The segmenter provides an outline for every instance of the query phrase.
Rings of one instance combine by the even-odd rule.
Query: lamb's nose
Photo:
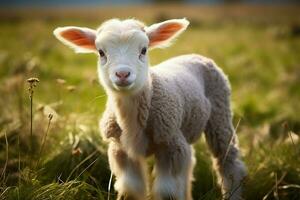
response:
[[[126,71],[118,71],[120,72],[116,72],[116,75],[119,79],[124,80],[130,76],[130,72]]]

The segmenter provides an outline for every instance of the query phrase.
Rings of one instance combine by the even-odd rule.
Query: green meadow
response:
[[[270,199],[293,200],[300,199],[300,75],[300,7],[289,6],[197,6],[161,5],[155,6],[110,7],[101,8],[35,9],[18,10],[1,9],[0,17],[0,199],[17,200],[66,200],[107,199],[109,193],[110,199],[116,199],[116,194],[112,187],[108,189],[110,174],[106,153],[106,144],[102,142],[98,129],[98,122],[104,109],[106,96],[98,81],[96,68],[97,56],[88,54],[77,54],[54,38],[52,32],[56,27],[70,25],[96,28],[107,19],[118,17],[123,18],[135,17],[149,24],[172,18],[185,17],[191,21],[189,28],[177,40],[171,47],[164,49],[155,49],[150,52],[150,63],[154,65],[166,59],[182,54],[197,53],[213,59],[227,74],[232,86],[232,107],[234,115],[234,124],[238,136],[243,160],[247,166],[249,174],[244,183],[244,199]],[[203,137],[196,145],[197,164],[194,172],[193,199],[222,199],[221,194],[212,165],[211,155]],[[30,83],[26,80],[33,77],[38,78],[39,82],[29,90]],[[149,158],[149,171],[153,167]]]

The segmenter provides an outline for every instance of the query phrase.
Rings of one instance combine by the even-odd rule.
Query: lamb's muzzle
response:
[[[191,182],[193,178],[193,168],[196,162],[192,145],[200,138],[202,132],[205,133],[206,140],[214,158],[225,198],[240,199],[242,191],[242,182],[246,174],[246,170],[239,156],[238,140],[233,127],[230,103],[230,86],[227,78],[219,67],[211,60],[199,55],[186,55],[173,58],[149,69],[147,50],[157,47],[165,47],[170,45],[173,39],[185,30],[190,23],[185,19],[174,19],[152,25],[148,27],[136,20],[131,19],[122,21],[115,18],[104,23],[96,30],[77,27],[65,27],[56,29],[54,33],[58,39],[78,52],[88,53],[93,52],[99,56],[98,69],[99,79],[108,96],[106,108],[100,121],[100,129],[103,139],[109,142],[108,157],[111,170],[116,177],[115,188],[118,192],[118,199],[124,197],[139,200],[144,200],[148,196],[156,200],[166,199],[191,200]],[[148,184],[148,179],[145,160],[149,155],[154,155],[155,163],[153,174],[154,178],[154,184]],[[151,190],[148,185],[154,185]]]
[[[114,71],[110,73],[109,78],[112,83],[117,90],[127,89],[128,91],[134,84],[136,79],[136,75],[130,67],[125,65],[120,65],[122,66],[115,67]]]

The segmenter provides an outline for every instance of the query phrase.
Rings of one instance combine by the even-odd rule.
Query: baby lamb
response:
[[[104,23],[96,30],[72,26],[57,28],[54,32],[55,36],[62,42],[80,53],[94,53],[98,55],[98,73],[100,81],[107,94],[107,102],[105,111],[100,122],[100,130],[104,140],[109,141],[108,154],[110,168],[116,177],[116,181],[114,186],[118,193],[118,199],[127,199],[144,200],[148,198],[159,200],[166,199],[191,200],[191,182],[193,178],[193,168],[195,164],[195,158],[192,144],[196,142],[204,131],[209,148],[213,155],[223,193],[224,199],[241,199],[242,181],[246,175],[246,170],[243,163],[239,158],[239,151],[237,143],[237,137],[233,128],[230,104],[230,86],[227,78],[222,71],[212,60],[199,55],[184,55],[170,59],[153,67],[149,67],[147,49],[169,46],[172,40],[186,29],[189,23],[186,19],[177,19],[169,20],[146,27],[142,22],[132,19],[123,20],[113,19]],[[146,166],[146,158],[153,155],[155,162],[153,174],[154,179],[153,183],[149,184]]]

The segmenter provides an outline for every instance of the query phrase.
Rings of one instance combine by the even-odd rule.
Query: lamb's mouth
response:
[[[119,91],[125,90],[127,91],[131,89],[134,85],[134,82],[130,83],[131,82],[119,82],[117,83],[113,83],[114,88]]]

